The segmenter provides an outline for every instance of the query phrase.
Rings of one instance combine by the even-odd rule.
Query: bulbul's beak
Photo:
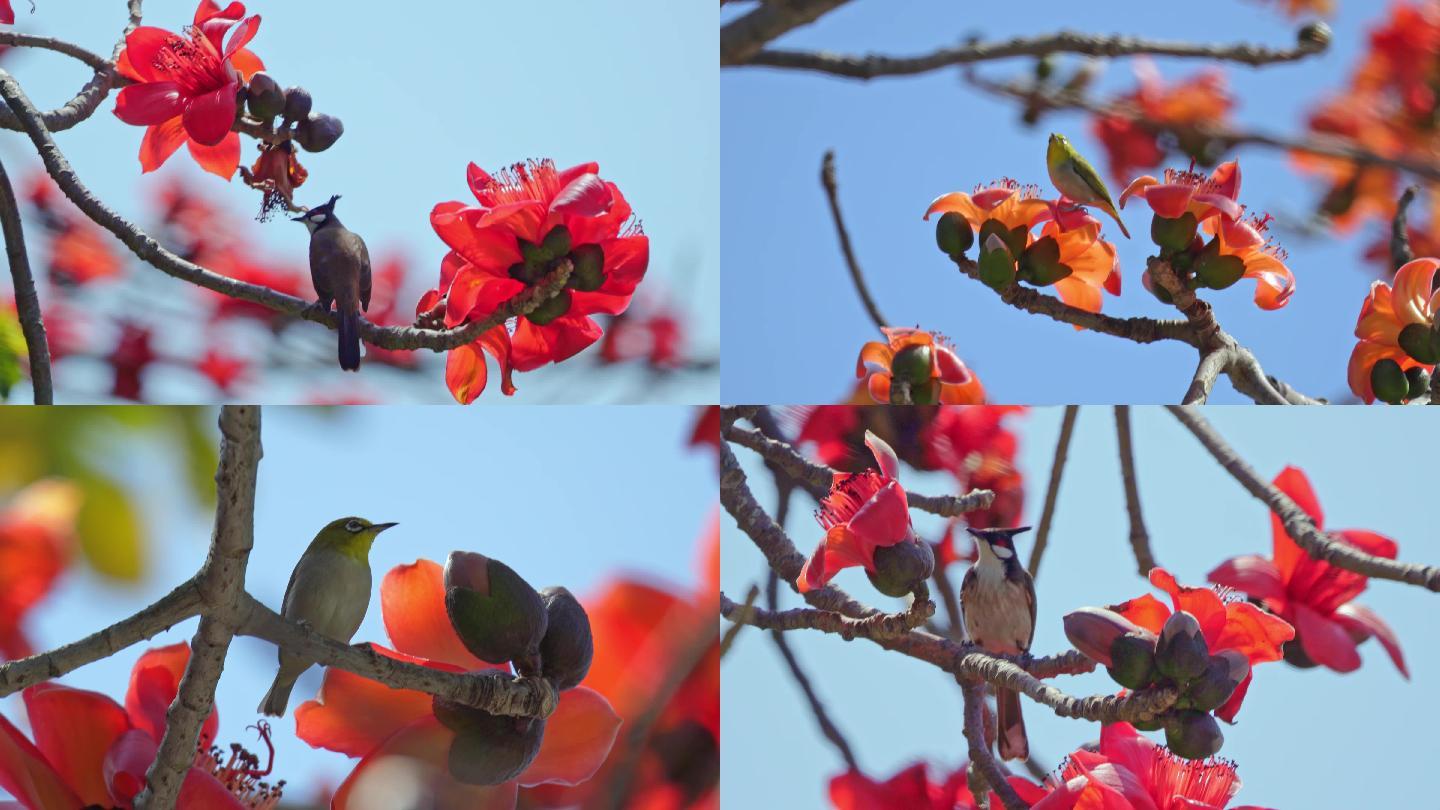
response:
[[[397,525],[397,522],[390,522],[386,523],[375,524],[373,527],[375,530],[376,534],[378,534]]]
[[[299,222],[304,222],[307,216],[308,216],[308,212],[302,214],[299,216],[290,218],[290,221]]]

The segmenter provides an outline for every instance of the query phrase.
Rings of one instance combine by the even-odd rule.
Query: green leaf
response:
[[[99,475],[88,475],[77,480],[83,491],[83,500],[77,520],[77,532],[83,554],[97,572],[111,578],[132,582],[141,579],[145,566],[144,532],[139,511],[128,493],[114,481]]]
[[[12,314],[6,311],[0,314],[0,401],[7,400],[13,387],[22,379],[22,369],[21,358],[27,350],[18,319]]]

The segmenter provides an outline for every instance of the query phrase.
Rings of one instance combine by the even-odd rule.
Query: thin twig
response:
[[[722,661],[728,652],[739,633],[746,625],[739,623],[732,623],[721,638],[719,654]],[[746,595],[743,605],[747,609],[755,604],[760,594],[759,586],[751,585]]]
[[[1176,417],[1201,443],[1230,475],[1255,497],[1265,503],[1281,521],[1288,535],[1313,558],[1373,578],[1404,582],[1440,592],[1440,567],[1401,562],[1368,554],[1352,546],[1334,540],[1316,526],[1312,518],[1286,494],[1265,480],[1228,445],[1196,408],[1167,406]]]
[[[1144,521],[1138,490],[1138,478],[1136,474],[1129,405],[1115,406],[1114,411],[1122,477],[1130,528],[1129,535],[1139,574],[1144,578],[1156,564],[1150,546],[1149,536]]]
[[[1392,269],[1397,271],[1405,264],[1411,261],[1414,257],[1409,240],[1407,218],[1409,206],[1414,200],[1419,190],[1419,186],[1411,185],[1406,188],[1398,199],[1396,210],[1392,221],[1390,247]]]
[[[1067,405],[1064,411],[1051,469],[1046,495],[1027,568],[1032,578],[1038,576],[1038,570],[1041,559],[1046,549],[1057,504],[1059,491],[1078,412],[1078,405]]]
[[[790,648],[783,632],[779,630],[772,630],[771,636],[790,672],[806,699],[823,735],[837,749],[850,771],[859,771],[859,765],[847,740],[832,720],[794,653]],[[766,599],[770,610],[775,611],[778,606],[778,576],[771,570],[766,587]]]
[[[38,118],[50,132],[57,132],[71,128],[91,117],[112,90],[126,81],[113,67],[124,48],[126,37],[139,26],[142,18],[142,0],[128,0],[128,22],[112,51],[112,56],[103,67],[97,66],[91,53],[69,45],[66,50],[52,49],[77,59],[95,69],[95,73],[71,99],[56,109],[37,114]],[[17,112],[6,106],[0,106],[0,128],[17,131],[23,130],[23,123]]]
[[[26,344],[35,405],[53,405],[53,386],[50,355],[43,317],[28,258],[18,203],[13,188],[3,164],[0,164],[0,228],[3,232],[8,260],[11,272],[17,314]]]
[[[883,330],[891,323],[881,314],[864,278],[863,272],[853,249],[852,243],[839,206],[837,185],[835,177],[834,150],[828,150],[822,159],[821,182],[825,191],[829,208],[848,271],[857,293],[870,318],[877,328]]]
[[[111,232],[141,260],[178,279],[288,315],[321,324],[332,329],[338,326],[335,314],[318,310],[307,301],[267,288],[227,277],[195,264],[163,247],[158,241],[108,207],[81,182],[21,88],[8,73],[0,69],[0,93],[11,111],[17,114],[44,162],[47,171],[67,197],[89,218]],[[512,298],[482,320],[442,330],[407,327],[381,327],[361,318],[360,336],[369,343],[382,348],[408,350],[425,348],[442,352],[477,340],[483,333],[513,317],[527,314],[562,291],[573,269],[570,261],[563,261],[541,281]]]
[[[954,66],[1015,57],[1040,57],[1057,53],[1071,53],[1099,57],[1146,55],[1226,61],[1258,66],[1297,61],[1324,52],[1325,46],[1305,41],[1293,48],[1275,49],[1246,43],[1227,45],[1156,41],[1123,35],[1099,36],[1063,31],[1051,35],[1035,37],[1020,37],[998,42],[973,42],[957,47],[943,48],[917,56],[892,56],[880,54],[852,55],[834,53],[772,49],[761,50],[744,62],[749,65],[804,70],[863,80],[881,77],[912,76]]]

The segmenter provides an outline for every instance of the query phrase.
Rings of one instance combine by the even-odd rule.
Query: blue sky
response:
[[[841,199],[856,249],[881,311],[898,325],[918,325],[947,334],[986,384],[993,402],[1178,402],[1194,369],[1195,352],[1182,344],[1144,346],[1089,333],[1011,309],[986,288],[962,276],[934,247],[933,224],[920,219],[933,197],[1007,176],[1049,188],[1044,162],[1045,141],[1051,129],[1066,132],[1099,166],[1105,160],[1084,116],[1068,113],[1047,116],[1036,128],[1023,128],[1015,104],[982,95],[963,85],[955,70],[865,83],[798,71],[745,68],[722,72],[722,216],[725,258],[723,395],[727,402],[836,402],[848,394],[858,347],[877,336],[848,280],[818,178],[822,153],[835,149]],[[941,0],[904,3],[852,2],[776,42],[786,48],[910,54],[952,45],[975,33],[991,41],[1064,29],[1200,42],[1251,42],[1289,47],[1300,24],[1258,0],[1217,0],[1194,6],[1144,2],[1077,3],[1054,0],[986,4],[983,12]],[[1363,229],[1358,240],[1307,239],[1285,227],[1312,211],[1322,189],[1292,171],[1282,153],[1252,148],[1238,152],[1243,170],[1242,202],[1275,215],[1299,288],[1288,308],[1264,313],[1251,304],[1252,282],[1210,295],[1222,325],[1258,354],[1265,368],[1313,396],[1349,395],[1344,378],[1354,319],[1374,273],[1358,256],[1379,231]],[[1258,69],[1228,65],[1237,125],[1284,133],[1299,133],[1309,106],[1345,81],[1365,40],[1365,30],[1388,4],[1341,1],[1333,19],[1334,44],[1328,53],[1299,63]],[[1147,213],[1127,212],[1133,242],[1117,238],[1126,293],[1104,302],[1110,314],[1174,317],[1138,283],[1148,252]],[[1096,87],[1103,92],[1129,91],[1135,82],[1130,60],[1111,61]],[[1028,75],[1033,59],[978,64],[984,75],[1005,78]],[[1162,76],[1181,79],[1203,66],[1199,61],[1159,60]],[[1222,380],[1215,402],[1241,401]],[[1077,63],[1062,59],[1062,76]]]
[[[1237,761],[1245,787],[1235,802],[1277,808],[1331,808],[1353,804],[1353,796],[1337,797],[1363,772],[1368,806],[1421,807],[1432,794],[1419,775],[1432,766],[1433,730],[1440,714],[1429,694],[1440,675],[1440,639],[1433,622],[1436,595],[1409,585],[1375,581],[1358,600],[1377,611],[1399,635],[1413,679],[1404,681],[1376,642],[1362,644],[1363,667],[1351,675],[1262,664],[1235,726],[1226,728],[1222,756]],[[1433,528],[1433,480],[1400,473],[1387,461],[1439,451],[1426,415],[1401,409],[1379,414],[1354,408],[1286,413],[1233,407],[1207,409],[1207,417],[1261,474],[1270,478],[1290,463],[1307,471],[1332,529],[1368,528],[1397,539],[1402,559],[1433,563],[1440,557]],[[964,758],[960,693],[953,680],[932,667],[863,642],[802,631],[789,634],[793,647],[866,772],[884,778],[920,757],[949,770]],[[750,630],[741,633],[722,666],[722,792],[726,807],[823,807],[829,778],[843,770],[843,761],[817,731],[807,705],[767,636]],[[1093,406],[1080,412],[1049,545],[1037,581],[1039,619],[1033,650],[1044,655],[1067,648],[1059,617],[1075,607],[1116,603],[1152,590],[1134,571],[1110,409]],[[1178,422],[1157,407],[1133,411],[1139,487],[1156,559],[1186,584],[1202,584],[1207,571],[1230,556],[1271,551],[1267,510],[1229,477]],[[1026,522],[1037,522],[1061,416],[1059,408],[1043,408],[1022,417],[1020,466],[1028,478]],[[1059,718],[1029,701],[1024,708],[1033,754],[1051,766],[1098,733],[1095,724]],[[737,600],[764,573],[763,557],[727,516],[722,519],[721,588]],[[806,554],[820,537],[804,498],[797,500],[788,529]],[[899,605],[876,593],[859,570],[846,570],[835,581],[862,601],[882,606]],[[1110,693],[1116,688],[1103,672],[1055,681],[1071,695]],[[774,504],[767,476],[748,451],[737,448],[761,502]],[[902,482],[920,493],[946,492],[945,477],[902,469]],[[916,526],[923,536],[937,531],[934,516],[915,512]],[[792,593],[784,594],[783,608],[802,604]],[[1028,559],[1031,541],[1021,540],[1021,555]]]
[[[485,418],[455,409],[351,408],[340,410],[265,408],[255,536],[246,587],[263,602],[278,609],[291,568],[316,531],[334,518],[351,514],[401,523],[377,542],[370,558],[377,588],[385,570],[422,557],[442,562],[451,549],[474,550],[503,560],[537,587],[562,583],[584,599],[612,576],[629,573],[677,587],[692,588],[698,580],[697,539],[715,509],[714,455],[685,447],[695,414],[691,407],[516,408]],[[167,444],[117,439],[111,458],[141,500],[150,530],[150,561],[147,578],[132,590],[101,581],[81,565],[71,569],[30,617],[32,640],[38,650],[79,638],[154,601],[199,568],[207,549],[212,517],[188,504]],[[244,731],[274,673],[275,647],[255,638],[235,641],[217,692],[221,744],[239,740],[255,751],[253,732]],[[276,723],[277,777],[289,780],[292,799],[304,801],[321,780],[337,786],[354,764],[345,756],[312,748],[295,738],[292,714]],[[61,683],[104,692],[122,701],[132,664],[147,644],[138,646],[64,676]],[[386,641],[377,596],[354,640]],[[318,667],[301,678],[291,705],[313,697],[321,679]],[[190,639],[196,627],[191,619],[149,642],[157,646]],[[0,711],[13,720],[24,715],[19,695],[0,700]]]
[[[366,238],[373,254],[397,246],[414,259],[406,307],[436,282],[443,247],[427,220],[433,204],[466,196],[465,167],[470,160],[492,169],[532,157],[552,157],[563,166],[594,160],[628,197],[651,239],[651,267],[643,290],[664,291],[690,316],[691,351],[711,360],[719,353],[719,239],[718,234],[719,126],[714,5],[641,0],[621,14],[608,5],[572,0],[502,3],[328,4],[255,0],[246,5],[264,20],[251,46],[282,85],[301,84],[312,92],[318,110],[340,116],[347,131],[335,148],[303,158],[311,178],[299,197],[302,202],[340,192],[343,221]],[[183,150],[155,175],[141,176],[136,156],[143,131],[112,116],[113,97],[91,120],[57,138],[82,180],[119,211],[143,222],[152,217],[151,195],[165,174],[178,173],[233,205],[242,220],[258,209],[258,193],[198,171]],[[640,371],[598,372],[584,355],[569,365],[521,376],[519,398],[531,402],[658,400],[695,403],[716,400],[717,374],[692,374],[658,385]],[[418,379],[377,368],[356,378],[314,362],[273,374],[249,394],[271,401],[303,401],[317,388],[330,395],[361,394],[390,401],[448,402],[439,356],[427,355],[431,368]],[[125,22],[124,3],[93,3],[80,15],[66,2],[38,0],[33,16],[23,0],[16,4],[19,30],[65,37],[108,56]],[[20,53],[5,62],[37,104],[47,109],[69,98],[89,75],[77,62],[50,53]],[[254,228],[261,253],[303,263],[307,237],[302,227],[282,220]],[[187,402],[213,398],[213,390],[188,375],[161,371],[149,382],[154,401]],[[72,402],[105,391],[100,366],[80,362],[58,369]],[[145,23],[175,30],[194,16],[195,0],[153,0],[145,4]],[[17,133],[0,140],[0,153],[12,177],[23,178],[40,166],[27,139]],[[163,301],[180,294],[176,282],[164,278],[145,291]],[[253,160],[253,141],[244,140],[244,161]],[[481,403],[501,400],[496,391]]]

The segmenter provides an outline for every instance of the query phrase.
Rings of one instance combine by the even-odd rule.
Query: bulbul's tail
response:
[[[269,690],[261,701],[257,711],[265,715],[279,717],[285,713],[290,695],[295,683],[295,678],[287,677],[283,670],[277,674]]]
[[[1028,742],[1018,692],[1008,689],[996,689],[997,718],[997,745],[1000,756],[1003,760],[1028,759]]]
[[[358,332],[359,312],[347,312],[342,309],[339,313],[338,342],[338,355],[340,367],[344,370],[351,371],[357,371],[360,365],[360,340]]]

